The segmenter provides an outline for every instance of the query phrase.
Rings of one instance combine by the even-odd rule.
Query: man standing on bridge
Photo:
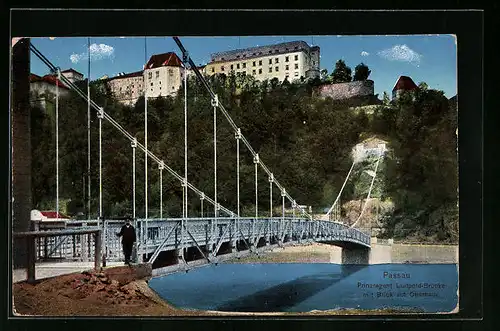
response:
[[[135,229],[130,223],[130,219],[126,219],[126,224],[122,227],[120,232],[115,234],[118,236],[122,236],[122,245],[123,251],[125,258],[125,264],[130,264],[130,258],[132,253],[133,245],[136,241],[136,234]]]

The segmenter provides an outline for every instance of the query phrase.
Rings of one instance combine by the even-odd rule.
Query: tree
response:
[[[347,66],[343,60],[338,60],[335,65],[335,68],[331,75],[332,84],[333,83],[338,83],[349,82],[353,79],[352,78],[351,76],[352,72],[351,68]]]
[[[353,79],[353,81],[362,81],[368,79],[369,76],[371,72],[371,70],[369,70],[368,66],[363,63],[359,63],[355,68],[355,73]]]
[[[385,90],[384,92],[383,95],[383,105],[388,106],[390,103],[390,99],[388,94]]]
[[[409,94],[405,94],[395,102],[393,106],[384,108],[377,116],[381,120],[377,124],[389,136],[394,153],[394,158],[388,161],[388,166],[384,174],[389,194],[394,202],[396,209],[394,215],[386,220],[385,229],[395,236],[413,236],[419,240],[428,239],[438,241],[456,241],[458,224],[457,191],[458,179],[456,149],[457,148],[456,133],[457,122],[456,111],[443,94],[443,92],[427,88],[427,84],[421,83],[420,88]]]
[[[320,78],[322,82],[327,82],[329,81],[328,70],[326,69],[322,69],[320,73]]]

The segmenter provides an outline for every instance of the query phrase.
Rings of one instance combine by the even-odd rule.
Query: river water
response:
[[[352,266],[326,263],[240,264],[229,264],[209,265],[186,272],[150,279],[149,286],[165,300],[178,308],[238,312],[306,312],[314,310],[349,309],[379,309],[390,308],[408,311],[433,313],[438,312],[451,312],[458,304],[458,266],[454,264],[383,264],[364,266]]]

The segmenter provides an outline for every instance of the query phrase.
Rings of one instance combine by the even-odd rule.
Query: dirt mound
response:
[[[14,284],[13,288],[15,312],[24,315],[45,315],[56,316],[79,315],[145,315],[158,315],[162,313],[155,310],[175,310],[166,304],[160,304],[152,298],[152,294],[147,292],[148,288],[144,280],[132,280],[133,270],[128,267],[109,268],[102,272],[88,271],[60,276],[41,281],[36,284],[29,284],[25,282]]]
[[[106,273],[84,272],[64,282],[65,287],[61,289],[60,294],[72,299],[83,299],[91,297],[97,298],[106,303],[116,303],[119,301],[138,302],[145,297],[138,291],[134,283],[120,282],[118,280],[109,278]]]

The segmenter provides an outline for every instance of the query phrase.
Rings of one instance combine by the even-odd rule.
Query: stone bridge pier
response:
[[[339,264],[344,265],[369,265],[371,261],[372,257],[372,252],[370,248],[359,244],[350,242],[342,241],[321,241],[321,243],[327,244],[338,247],[333,255],[331,255],[330,262]],[[339,251],[338,248],[340,248],[340,253]]]
[[[362,246],[356,245],[346,245],[342,247],[341,260],[342,265],[353,265],[351,264],[360,265],[366,265],[370,264],[370,248]]]

